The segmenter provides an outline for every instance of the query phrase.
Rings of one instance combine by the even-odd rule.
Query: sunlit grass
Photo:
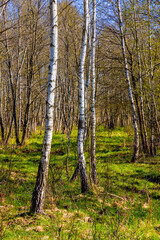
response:
[[[43,136],[38,132],[32,134],[22,147],[16,147],[14,140],[12,138],[9,145],[0,147],[0,221],[0,233],[1,239],[143,239],[159,239],[160,235],[160,209],[159,204],[160,194],[159,190],[160,176],[159,154],[156,158],[148,158],[141,156],[138,164],[130,164],[132,154],[133,136],[131,128],[108,131],[102,127],[98,127],[96,135],[97,144],[96,151],[98,182],[98,187],[91,187],[90,192],[85,195],[81,194],[80,189],[80,179],[73,183],[67,180],[66,173],[67,144],[68,140],[65,134],[57,133],[53,135],[50,164],[50,168],[47,188],[45,209],[46,215],[39,215],[35,216],[29,214],[31,198],[36,178],[41,152],[43,140]],[[71,177],[77,164],[77,130],[74,129],[71,136],[70,154],[69,158],[68,167],[70,177]],[[87,164],[87,169],[89,174],[89,165],[88,140],[86,140],[85,147],[86,151],[85,155]]]

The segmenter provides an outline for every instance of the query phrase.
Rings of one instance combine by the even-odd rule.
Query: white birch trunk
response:
[[[125,68],[126,79],[128,84],[129,96],[131,104],[132,112],[132,117],[134,129],[134,133],[135,137],[134,142],[134,150],[132,158],[132,162],[136,162],[138,158],[139,154],[139,139],[138,126],[136,117],[136,113],[134,100],[133,96],[132,89],[129,72],[128,63],[127,59],[125,42],[123,29],[123,25],[122,14],[121,9],[120,0],[117,0],[118,14],[119,20],[119,24],[121,36],[121,40],[123,56]]]
[[[96,159],[95,154],[96,146],[95,131],[96,123],[95,104],[95,83],[96,79],[95,66],[95,60],[96,42],[96,0],[93,0],[93,8],[92,27],[92,53],[91,70],[92,74],[91,83],[91,179],[95,185],[97,182],[96,163]]]
[[[51,32],[50,53],[50,64],[49,68],[48,87],[47,97],[46,108],[45,132],[44,138],[41,158],[38,171],[36,184],[35,187],[33,194],[31,208],[31,212],[42,212],[43,210],[45,198],[46,183],[48,172],[48,170],[50,155],[51,146],[53,130],[53,119],[54,97],[54,92],[57,74],[57,69],[58,47],[58,25],[57,4],[57,0],[50,0],[50,14]]]
[[[84,139],[84,143],[85,145],[85,141],[87,134],[88,118],[88,89],[90,82],[91,65],[91,22],[90,5],[90,0],[88,2],[88,22],[89,20],[88,27],[88,40],[89,54],[88,67],[86,76],[85,91],[85,122]]]
[[[84,85],[85,87],[84,74],[84,69],[86,57],[87,43],[88,28],[89,20],[88,0],[84,0],[84,23],[83,30],[82,43],[80,59],[79,76],[79,117],[78,136],[78,144],[77,149],[78,153],[79,165],[81,181],[81,191],[83,192],[87,192],[89,189],[89,184],[87,172],[86,167],[86,163],[84,153],[84,145],[83,145],[85,125],[85,95],[84,90],[85,92]]]

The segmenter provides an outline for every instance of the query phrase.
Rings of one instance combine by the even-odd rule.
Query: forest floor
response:
[[[132,154],[133,138],[132,131],[128,128],[108,131],[102,127],[98,127],[96,134],[97,143],[96,152],[98,183],[97,187],[92,186],[88,194],[81,194],[80,189],[80,179],[74,182],[68,181],[66,175],[67,146],[68,142],[66,135],[59,133],[54,133],[53,138],[48,183],[45,207],[45,214],[31,215],[29,211],[30,209],[31,198],[35,183],[38,166],[41,154],[43,136],[37,132],[32,134],[23,147],[17,147],[12,140],[8,146],[0,145],[0,239],[78,239],[143,239],[160,239],[160,156],[159,151],[156,157],[151,158],[141,155],[138,163],[134,164],[130,163]],[[70,147],[70,154],[68,162],[68,166],[69,176],[71,177],[77,163],[77,131],[73,130]],[[89,166],[88,141],[86,141],[86,158],[88,171],[89,173]]]

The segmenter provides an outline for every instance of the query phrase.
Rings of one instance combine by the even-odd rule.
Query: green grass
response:
[[[41,153],[43,138],[38,132],[32,134],[23,147],[16,147],[13,139],[8,146],[0,146],[0,239],[142,239],[160,239],[160,208],[159,204],[160,194],[160,166],[159,162],[160,158],[159,154],[154,158],[146,158],[144,155],[140,156],[139,162],[135,164],[130,163],[132,155],[133,135],[131,130],[126,128],[107,131],[102,127],[98,127],[96,133],[96,152],[98,183],[97,187],[91,187],[90,192],[85,195],[80,193],[80,179],[72,183],[67,181],[66,173],[67,143],[68,143],[66,135],[58,133],[53,135],[49,175],[46,196],[45,211],[46,215],[33,215],[29,214],[31,198],[34,186]],[[77,164],[77,132],[74,128],[71,138],[70,153],[68,167],[70,177],[71,177]],[[89,174],[89,167],[88,140],[86,140],[86,153],[87,169]]]

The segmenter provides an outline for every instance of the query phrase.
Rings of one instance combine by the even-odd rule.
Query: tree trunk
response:
[[[27,102],[25,110],[24,118],[23,131],[22,136],[21,145],[23,145],[25,141],[27,129],[29,114],[30,106],[31,90],[31,85],[33,74],[33,54],[32,52],[30,57],[29,64],[29,72],[27,80]]]
[[[3,143],[5,139],[4,134],[4,128],[2,116],[3,113],[1,112],[3,112],[2,109],[3,104],[2,106],[3,100],[3,84],[1,76],[1,65],[0,68],[0,81],[1,85],[0,94],[0,123],[1,131],[2,141]]]
[[[8,144],[9,139],[11,134],[13,121],[13,115],[11,120],[9,129],[8,134],[6,137],[6,141],[5,144]]]
[[[117,0],[118,10],[119,20],[119,24],[121,36],[121,40],[123,56],[125,68],[126,79],[128,84],[129,96],[131,104],[132,111],[132,115],[134,130],[134,136],[135,134],[134,141],[134,150],[132,158],[132,162],[136,162],[138,158],[139,154],[139,139],[138,126],[137,122],[136,115],[135,105],[133,97],[132,88],[130,80],[129,70],[128,67],[128,63],[127,59],[125,41],[124,37],[123,28],[122,14],[121,9],[120,0]]]
[[[81,182],[81,192],[84,193],[89,191],[89,182],[86,167],[86,163],[84,153],[84,141],[85,119],[85,107],[84,88],[85,83],[84,80],[84,70],[86,55],[87,45],[88,25],[89,21],[88,6],[88,0],[84,0],[84,23],[83,30],[82,43],[80,60],[79,77],[79,116],[78,135],[78,147],[77,145],[79,163]]]
[[[87,130],[88,122],[88,89],[90,82],[91,65],[91,22],[90,5],[90,1],[88,1],[88,5],[89,17],[88,15],[89,20],[88,29],[88,42],[89,52],[88,67],[86,76],[85,89],[85,122],[84,139],[84,144],[85,142],[85,141],[88,131],[87,132],[88,128]]]
[[[142,130],[143,134],[142,132],[144,139],[143,137],[144,141],[144,145],[143,147],[144,153],[149,154],[149,147],[147,133],[145,120],[144,109],[143,97],[142,84],[142,72],[141,61],[141,57],[139,45],[138,33],[137,24],[137,18],[135,6],[135,0],[133,1],[134,7],[133,5],[134,9],[134,19],[135,25],[136,41],[136,47],[138,64],[139,78],[139,82],[140,98],[140,102],[141,118]]]
[[[95,57],[96,39],[96,0],[93,0],[93,10],[92,27],[92,65],[91,70],[92,74],[91,83],[91,179],[95,185],[97,183],[97,179],[96,164],[96,159],[95,154],[96,146],[95,131],[96,123],[95,106],[95,80],[96,82],[95,76],[96,78],[95,71]]]
[[[153,114],[154,108],[154,100],[153,83],[153,71],[152,54],[152,48],[151,31],[151,25],[150,20],[151,22],[150,9],[150,0],[147,0],[148,14],[148,39],[149,55],[150,72],[150,80],[151,96],[151,103],[150,120],[151,133],[150,140],[150,153],[153,157],[154,153],[154,118]]]
[[[31,208],[31,212],[35,213],[39,212],[43,212],[44,205],[45,199],[46,184],[47,180],[49,163],[51,146],[53,130],[53,119],[54,97],[54,90],[56,81],[57,73],[57,69],[58,47],[58,25],[57,4],[57,0],[50,0],[50,16],[51,14],[50,21],[51,28],[50,61],[49,73],[48,82],[48,91],[47,93],[46,112],[45,133],[44,138],[41,158],[38,171],[36,183],[32,198]]]

